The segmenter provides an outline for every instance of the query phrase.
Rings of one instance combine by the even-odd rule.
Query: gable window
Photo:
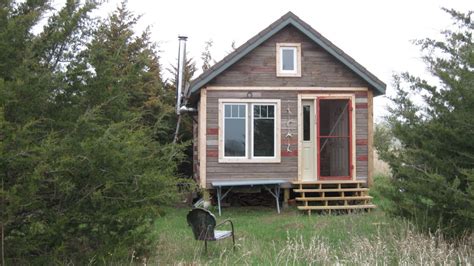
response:
[[[277,76],[282,77],[301,77],[301,45],[298,43],[277,43],[276,48],[276,58],[277,62],[276,66]]]
[[[279,126],[280,116],[279,112],[280,108],[280,100],[259,100],[255,99],[243,100],[231,100],[219,99],[220,110],[219,115],[219,141],[220,145],[219,150],[219,162],[280,162],[280,139]]]
[[[284,71],[292,72],[296,72],[296,57],[297,51],[295,47],[282,47],[281,50],[281,70]]]

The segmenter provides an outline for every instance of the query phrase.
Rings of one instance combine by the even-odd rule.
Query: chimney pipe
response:
[[[186,43],[187,37],[185,36],[178,36],[179,44],[178,63],[177,84],[177,94],[176,111],[177,115],[180,115],[181,111],[181,107],[183,95],[184,76],[186,49]]]

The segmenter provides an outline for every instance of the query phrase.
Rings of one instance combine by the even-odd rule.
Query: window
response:
[[[311,118],[310,116],[311,112],[311,106],[309,105],[303,105],[303,141],[311,141]]]
[[[301,77],[301,45],[296,43],[277,43],[276,52],[277,64],[277,76],[282,77]]]
[[[246,157],[246,143],[247,137],[246,130],[246,110],[247,106],[244,104],[225,104],[224,129],[224,138],[225,156],[234,157]]]
[[[287,72],[285,71],[292,72],[296,72],[296,57],[297,51],[295,47],[282,47],[281,50],[281,70]]]
[[[280,120],[279,108],[280,104],[279,100],[228,100],[220,99],[220,126],[219,137],[221,145],[219,148],[219,162],[280,162],[280,136],[278,124]]]
[[[253,157],[275,157],[275,117],[274,115],[275,105],[269,105],[253,104]]]

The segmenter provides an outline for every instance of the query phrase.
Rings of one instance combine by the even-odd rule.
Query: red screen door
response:
[[[344,180],[351,179],[352,175],[352,151],[351,147],[352,137],[352,107],[350,99],[342,99],[318,98],[317,102],[318,114],[317,135],[318,157],[318,173],[319,179],[326,180]]]

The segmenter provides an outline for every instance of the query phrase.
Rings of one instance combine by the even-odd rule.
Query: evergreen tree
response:
[[[162,142],[169,142],[173,133],[174,121],[174,96],[175,92],[166,87],[161,78],[161,68],[156,45],[150,41],[150,33],[148,28],[140,36],[135,36],[133,29],[139,18],[131,14],[123,3],[110,17],[106,23],[100,26],[87,50],[83,55],[85,63],[90,65],[94,70],[94,75],[89,84],[86,97],[84,99],[87,104],[98,104],[110,99],[112,95],[121,94],[120,99],[114,99],[115,104],[120,104],[132,112],[142,112],[142,123],[154,127],[156,140]],[[120,114],[111,109],[110,116]]]
[[[47,151],[45,147],[56,135],[64,133],[70,117],[70,109],[66,112],[61,112],[66,105],[72,107],[74,103],[73,97],[66,101],[62,98],[69,92],[64,83],[65,72],[63,66],[80,44],[78,36],[87,35],[87,29],[80,26],[88,19],[87,14],[95,7],[95,3],[89,2],[82,6],[73,1],[67,1],[64,8],[55,13],[51,12],[50,1],[5,1],[0,7],[0,154],[0,176],[2,184],[0,199],[2,236],[2,265],[9,258],[29,258],[36,256],[50,255],[51,246],[58,247],[57,235],[62,231],[54,232],[59,227],[49,224],[59,222],[52,219],[62,214],[54,207],[63,204],[56,196],[65,184],[48,176],[55,170],[43,168],[42,162],[46,157]],[[41,19],[50,16],[40,35],[33,35],[33,29]]]
[[[457,26],[457,30],[447,30],[443,32],[444,40],[425,39],[417,42],[425,53],[423,58],[433,76],[437,78],[439,84],[433,85],[422,79],[405,73],[395,77],[396,96],[392,98],[392,106],[387,121],[391,131],[384,136],[394,136],[391,142],[384,141],[377,147],[381,156],[391,167],[394,187],[387,194],[396,202],[392,211],[396,214],[413,219],[426,230],[442,229],[448,235],[460,235],[466,230],[471,232],[474,227],[474,92],[474,46],[472,40],[472,32],[474,25],[472,21],[472,11],[466,14],[450,10],[444,10],[452,16]]]
[[[89,263],[94,261],[134,256],[146,256],[155,246],[156,234],[152,225],[163,212],[161,207],[176,198],[176,179],[177,163],[183,159],[182,146],[170,144],[173,103],[161,80],[159,63],[154,45],[150,42],[148,31],[136,37],[132,29],[138,19],[129,13],[124,4],[95,30],[97,23],[88,17],[89,12],[96,7],[96,3],[69,0],[61,10],[54,12],[49,8],[49,1],[10,1],[0,7],[0,48],[10,47],[0,51],[0,58],[7,60],[0,62],[0,176],[2,183],[0,197],[2,237],[2,249],[8,264],[44,264]],[[40,34],[32,33],[39,20],[52,13]]]
[[[193,149],[192,144],[193,134],[193,117],[192,119],[193,114],[183,114],[179,120],[175,120],[175,125],[178,130],[175,134],[177,133],[177,138],[179,142],[186,146],[186,159],[179,165],[178,169],[180,176],[187,177],[191,177],[193,173],[192,161],[193,159]],[[184,86],[188,87],[197,70],[195,62],[192,58],[186,56],[186,59],[184,69]],[[173,65],[168,70],[171,74],[173,78],[167,84],[168,91],[177,92],[177,85],[178,69],[177,65]]]

